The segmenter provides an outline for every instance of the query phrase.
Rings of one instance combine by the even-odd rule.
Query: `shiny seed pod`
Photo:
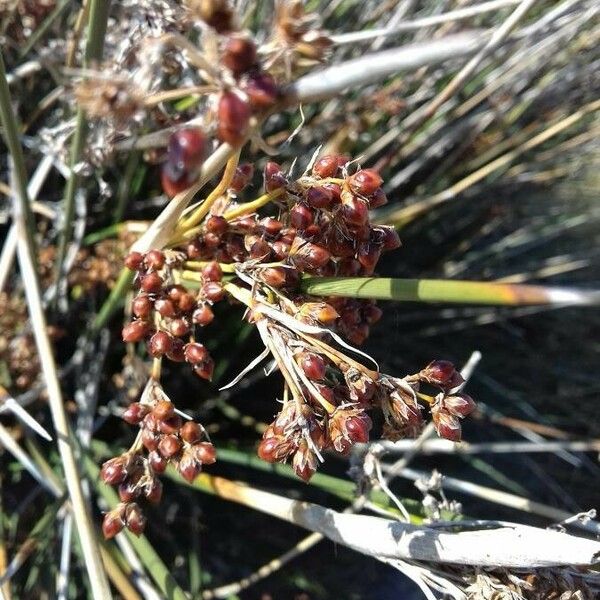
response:
[[[249,104],[234,92],[226,91],[221,94],[218,104],[218,114],[217,135],[220,140],[234,146],[238,145],[244,140],[248,130],[251,113]]]
[[[155,419],[159,421],[169,419],[175,415],[175,408],[172,402],[165,400],[161,400],[156,404],[152,410],[152,414]]]
[[[186,361],[192,364],[197,364],[203,362],[209,355],[208,351],[205,346],[201,344],[196,342],[192,342],[185,345],[184,353]]]
[[[139,536],[144,532],[146,524],[146,519],[140,507],[135,503],[131,503],[127,505],[125,512],[125,525],[134,535]]]
[[[228,38],[223,49],[221,60],[222,64],[232,71],[233,75],[238,77],[251,69],[256,64],[257,58],[257,51],[255,43],[250,38],[240,35],[236,35]]]
[[[214,319],[214,314],[212,310],[208,305],[204,304],[195,310],[192,317],[192,321],[197,325],[201,326],[205,326],[211,323]]]
[[[303,204],[295,204],[290,211],[290,225],[301,231],[313,224],[315,215],[312,209]]]
[[[222,300],[225,296],[225,292],[223,286],[219,283],[215,281],[210,281],[203,284],[200,291],[201,296],[207,300],[214,303]]]
[[[206,137],[201,129],[197,127],[188,127],[174,132],[169,138],[167,149],[167,161],[186,171],[194,171],[200,168],[204,161],[206,155],[207,143]]]
[[[165,471],[168,464],[168,462],[156,449],[148,453],[148,460],[150,465],[155,473],[161,474]]]
[[[144,257],[144,263],[147,268],[157,270],[161,269],[165,264],[166,258],[164,253],[158,250],[150,250]]]
[[[259,275],[260,279],[270,286],[276,288],[280,288],[286,285],[287,278],[286,277],[286,270],[282,267],[271,267],[259,270]]]
[[[155,301],[154,305],[154,309],[163,317],[168,318],[172,318],[176,316],[177,312],[174,304],[170,299],[166,298],[160,298]]]
[[[253,109],[257,111],[266,109],[272,107],[277,101],[279,94],[279,90],[275,81],[272,76],[267,73],[254,72],[249,74],[247,78],[243,83],[241,88],[246,94]]]
[[[164,458],[169,459],[173,457],[181,450],[182,446],[181,440],[175,435],[164,435],[160,440],[158,446],[158,451]]]
[[[106,540],[112,539],[114,537],[124,528],[124,523],[118,511],[110,511],[104,515],[102,526],[103,535]]]
[[[201,471],[201,465],[195,458],[191,449],[187,449],[184,453],[178,465],[178,471],[183,478],[190,483],[192,483]]]
[[[212,380],[214,369],[214,362],[212,358],[208,357],[201,363],[197,364],[193,366],[194,373],[199,377],[208,381]]]
[[[127,466],[127,458],[123,456],[118,456],[104,462],[101,468],[100,475],[101,479],[106,483],[110,485],[116,485],[124,481],[128,475]]]
[[[217,282],[221,280],[223,275],[223,272],[218,262],[213,261],[208,264],[202,268],[202,276],[205,281],[210,281]]]
[[[135,425],[140,423],[148,413],[150,409],[147,405],[144,405],[138,402],[134,402],[127,407],[122,416],[123,420],[132,425]]]
[[[184,342],[178,338],[174,338],[173,341],[173,345],[171,351],[166,355],[169,359],[175,362],[184,362],[185,358],[184,357]]]
[[[240,193],[249,183],[252,179],[254,172],[254,166],[250,163],[242,163],[237,167],[229,188],[233,193]],[[227,227],[225,225],[225,229],[219,233],[224,233]],[[221,218],[227,223],[227,222],[222,216]]]
[[[368,213],[368,206],[366,202],[350,193],[344,193],[343,191],[342,195],[341,216],[348,225],[356,227],[362,226],[368,223],[369,216]]]
[[[299,362],[300,366],[307,377],[312,380],[322,380],[326,374],[326,365],[325,361],[321,356],[307,352],[303,352],[300,357]]]
[[[177,434],[182,424],[182,419],[179,415],[175,414],[175,415],[165,420],[158,421],[158,427],[160,432],[164,434]]]
[[[192,421],[186,421],[181,428],[180,433],[180,437],[186,442],[190,444],[194,444],[200,441],[203,435],[203,431],[200,425]]]
[[[212,464],[216,462],[216,451],[212,443],[208,442],[202,442],[194,444],[193,448],[194,456],[199,462],[203,464],[208,465]]]
[[[370,196],[376,192],[383,182],[383,181],[379,174],[374,169],[363,169],[348,178],[348,185],[353,192],[364,196]]]
[[[146,486],[144,493],[146,500],[152,504],[158,504],[162,497],[163,486],[160,480],[156,477],[152,479],[151,483]]]
[[[328,155],[322,157],[316,161],[313,167],[312,171],[315,176],[322,178],[330,178],[335,177],[338,171],[339,166],[338,161],[338,157],[334,155]]]
[[[144,258],[142,254],[138,252],[133,251],[128,254],[124,259],[124,263],[127,268],[133,271],[137,270],[142,266],[143,258]]]
[[[181,172],[170,163],[166,161],[161,168],[161,185],[164,192],[169,198],[173,198],[190,187],[193,182],[193,178],[190,173]]]
[[[306,193],[306,201],[309,206],[316,209],[327,209],[331,207],[333,203],[333,194],[330,188],[323,186],[315,186],[308,189]]]
[[[148,317],[151,313],[153,306],[153,302],[150,297],[146,294],[139,294],[132,302],[132,312],[134,316],[144,319]]]
[[[159,358],[168,353],[172,348],[172,338],[166,331],[156,331],[150,339],[148,346],[148,350],[151,356],[155,358]]]
[[[205,223],[205,227],[206,231],[220,235],[224,234],[228,228],[228,221],[224,217],[220,216],[213,215],[207,218]]]
[[[151,272],[141,277],[140,282],[140,287],[144,292],[151,293],[155,293],[161,290],[163,285],[163,281],[159,274],[155,272]]]
[[[149,333],[151,329],[149,323],[141,320],[137,320],[127,324],[122,330],[122,338],[124,342],[131,342],[133,343],[141,341]]]

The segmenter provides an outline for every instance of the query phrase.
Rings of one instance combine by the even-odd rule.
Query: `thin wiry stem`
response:
[[[46,322],[42,306],[40,291],[35,276],[31,249],[27,243],[23,220],[19,213],[18,202],[15,202],[15,218],[18,238],[17,251],[23,279],[28,284],[24,286],[32,325],[42,371],[46,382],[48,398],[69,495],[89,577],[94,600],[106,600],[112,597],[101,559],[97,540],[89,511],[82,491],[81,480],[74,453],[74,445],[70,438],[70,432],[59,382],[52,348],[48,337]]]
[[[71,238],[71,223],[73,219],[75,208],[75,196],[79,183],[79,179],[75,168],[81,159],[85,143],[87,130],[87,122],[83,111],[80,107],[77,112],[74,136],[72,142],[70,164],[71,173],[66,185],[63,203],[63,218],[61,234],[59,240],[56,264],[56,278],[59,282],[63,269],[68,245]],[[86,67],[93,63],[101,60],[111,0],[90,0],[90,9],[88,35],[84,64]]]

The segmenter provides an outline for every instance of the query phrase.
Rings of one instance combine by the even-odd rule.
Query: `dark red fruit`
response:
[[[201,326],[205,326],[209,324],[213,321],[214,317],[214,313],[208,305],[202,305],[193,312],[192,319],[194,323]]]
[[[228,221],[224,217],[220,216],[212,215],[206,220],[205,227],[207,232],[215,233],[221,235],[227,231],[228,225]]]
[[[124,481],[128,475],[127,466],[127,459],[123,456],[118,456],[103,463],[100,473],[101,479],[106,483],[110,485],[116,485]]]
[[[180,431],[180,436],[186,443],[193,444],[200,441],[203,431],[199,424],[192,421],[187,421],[182,427]]]
[[[167,158],[168,162],[175,165],[183,171],[193,171],[198,169],[204,161],[206,153],[207,144],[207,140],[202,130],[196,127],[189,127],[175,132],[170,136],[167,151]]]
[[[202,276],[205,281],[210,281],[217,282],[221,280],[223,275],[223,271],[217,261],[212,261],[202,269]]]
[[[303,204],[295,204],[290,211],[290,224],[298,230],[304,230],[314,222],[314,212],[307,206]]]
[[[337,173],[338,169],[338,157],[335,155],[327,155],[317,160],[313,167],[313,174],[321,178],[330,178],[334,177]]]
[[[172,338],[166,331],[156,331],[150,339],[148,348],[150,355],[155,358],[159,358],[168,353],[172,348]]]
[[[216,451],[212,443],[208,442],[201,442],[194,445],[194,456],[200,463],[205,464],[213,464],[216,460]]]
[[[165,435],[160,439],[158,446],[158,451],[164,458],[169,459],[176,455],[181,449],[182,444],[179,438],[175,435]]]
[[[145,255],[144,260],[145,265],[150,269],[159,270],[164,266],[166,259],[164,253],[158,250],[151,250]]]
[[[312,380],[321,380],[325,377],[326,371],[326,365],[325,361],[321,356],[307,352],[303,352],[299,361],[300,366],[307,377]]]
[[[127,268],[131,270],[137,270],[142,264],[143,260],[143,256],[141,253],[133,251],[128,254],[124,259],[124,263]]]
[[[118,512],[112,511],[105,514],[103,521],[102,528],[103,534],[106,540],[111,539],[119,533],[123,529],[124,525],[123,521],[120,516]]]
[[[132,312],[136,317],[143,318],[147,318],[150,314],[152,310],[153,305],[152,301],[148,295],[144,294],[139,294],[132,302]]]
[[[341,214],[344,220],[348,225],[356,227],[362,226],[367,223],[369,218],[368,213],[368,206],[365,201],[349,193],[343,193],[342,197]]]
[[[163,283],[163,281],[159,274],[155,272],[151,272],[141,277],[140,283],[140,287],[144,292],[151,293],[155,293],[161,290]]]
[[[167,400],[163,400],[158,402],[152,411],[152,414],[156,420],[160,421],[169,419],[175,415],[175,408],[172,402]]]
[[[253,177],[254,169],[253,165],[249,163],[242,163],[237,167],[233,178],[230,185],[230,190],[236,193],[240,192],[246,187]],[[218,233],[224,233],[226,226],[225,229]],[[223,218],[226,224],[228,222]]]
[[[221,94],[218,105],[218,116],[217,135],[220,140],[234,146],[239,145],[245,138],[248,129],[251,113],[249,104],[234,92],[226,91]]]
[[[330,208],[333,202],[333,195],[331,189],[324,186],[314,186],[316,187],[309,188],[306,194],[306,200],[309,206],[318,209],[323,209]]]
[[[162,164],[161,173],[161,185],[164,192],[169,198],[173,198],[178,194],[189,188],[193,182],[193,179],[189,173],[181,172],[170,163],[167,162]]]
[[[236,35],[229,37],[223,50],[222,59],[222,63],[237,77],[250,70],[256,64],[257,56],[256,46],[252,40],[243,36]]]
[[[252,74],[251,72],[241,88],[246,94],[252,107],[257,110],[265,109],[273,106],[277,100],[279,92],[274,79],[269,74],[257,72]]]
[[[139,424],[149,412],[149,407],[138,402],[134,402],[127,407],[122,416],[123,420],[132,425]]]
[[[162,298],[155,301],[154,307],[157,312],[163,317],[172,318],[176,316],[176,311],[175,307],[173,303],[170,299]]]
[[[365,196],[370,196],[376,192],[383,182],[383,181],[379,174],[374,169],[364,169],[349,177],[348,182],[351,190],[356,193]]]
[[[215,281],[210,281],[203,284],[200,292],[203,298],[211,302],[218,302],[224,298],[225,292],[222,285]]]
[[[210,381],[211,382],[214,370],[214,363],[213,358],[207,357],[203,362],[194,366],[194,371],[196,375],[203,379]]]
[[[204,361],[209,355],[207,350],[204,345],[196,342],[186,344],[184,351],[185,358],[187,362],[194,364],[200,363]]]
[[[138,320],[130,323],[123,327],[122,332],[122,338],[124,342],[138,342],[142,340],[150,331],[150,325],[144,321]]]

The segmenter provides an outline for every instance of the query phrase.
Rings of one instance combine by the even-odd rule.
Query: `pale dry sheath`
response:
[[[379,517],[342,513],[311,503],[294,500],[238,484],[214,478],[214,484],[218,494],[323,535],[335,542],[376,558],[410,560],[459,565],[469,565],[489,568],[498,567],[521,569],[575,565],[589,566],[600,562],[600,542],[565,533],[512,523],[489,521],[447,523],[435,526],[418,526]]]

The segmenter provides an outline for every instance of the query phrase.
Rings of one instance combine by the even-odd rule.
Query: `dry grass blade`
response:
[[[17,239],[17,254],[25,289],[27,303],[42,371],[46,383],[48,398],[70,498],[94,598],[104,600],[112,597],[100,556],[98,544],[87,505],[82,492],[80,477],[69,432],[69,428],[52,349],[48,336],[35,265],[35,248],[28,225],[27,216],[31,214],[27,196],[27,188],[21,150],[16,133],[4,71],[1,63],[0,80],[0,104],[5,135],[16,165],[21,165],[14,172],[14,189],[13,210]]]

